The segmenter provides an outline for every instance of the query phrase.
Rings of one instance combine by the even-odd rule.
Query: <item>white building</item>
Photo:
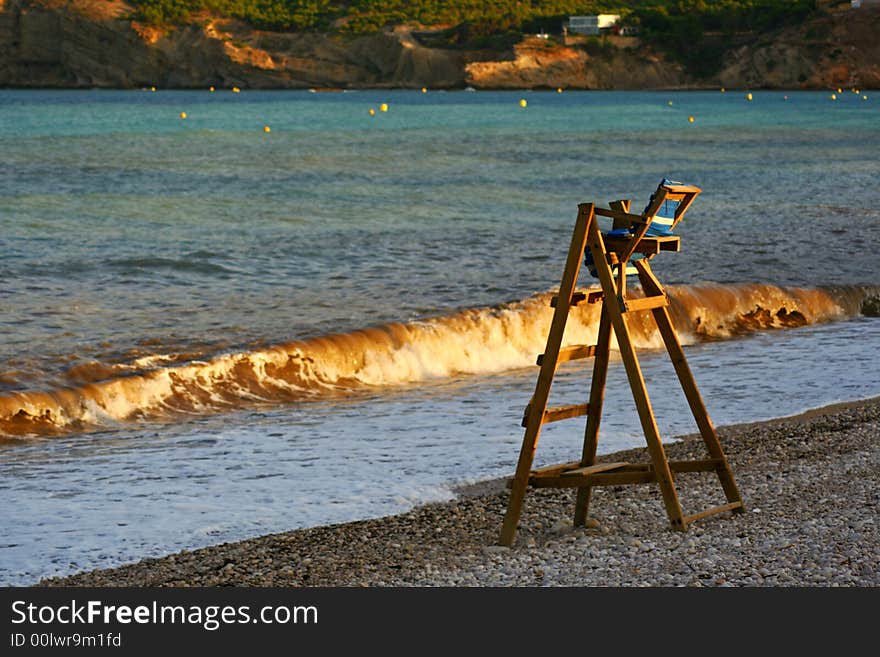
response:
[[[880,0],[851,0],[851,4],[852,8],[859,8],[865,6],[880,6]]]
[[[600,15],[580,16],[570,16],[567,27],[568,32],[589,35],[598,35],[601,31],[613,28],[620,21],[620,16],[612,14],[598,14]]]

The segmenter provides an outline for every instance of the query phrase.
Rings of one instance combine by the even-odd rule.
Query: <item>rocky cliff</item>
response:
[[[637,39],[630,37],[607,37],[601,40],[583,40],[567,46],[539,38],[527,38],[513,48],[513,55],[510,59],[470,62],[465,67],[467,84],[478,88],[514,88],[557,87],[584,89],[651,89],[681,87],[695,84],[680,66],[643,47]]]
[[[768,35],[759,36],[755,41],[728,53],[718,80],[721,85],[735,87],[808,88],[828,88],[840,86],[866,88],[880,88],[880,7],[873,6],[856,9],[848,9],[815,18],[803,24]]]
[[[631,38],[592,39],[565,45],[552,40],[526,39],[509,51],[480,51],[428,47],[405,28],[374,35],[356,37],[326,34],[256,31],[242,22],[204,15],[185,26],[168,29],[149,27],[131,19],[133,9],[122,0],[0,0],[0,85],[28,87],[178,87],[237,86],[253,88],[357,87],[506,88],[551,88],[628,89],[713,86],[811,88],[851,85],[867,88],[880,86],[880,42],[875,37],[880,27],[880,9],[849,10],[823,16],[776,34],[759,36],[751,43],[727,53],[721,73],[712,79],[693,79],[683,68]]]
[[[120,0],[0,0],[0,85],[31,87],[134,87],[155,85],[165,87],[244,86],[256,88],[411,86],[464,87],[465,64],[481,54],[420,47],[406,30],[353,38],[311,33],[279,33],[254,30],[240,21],[215,19],[209,16],[188,25],[165,30],[145,26],[129,19],[133,9]]]

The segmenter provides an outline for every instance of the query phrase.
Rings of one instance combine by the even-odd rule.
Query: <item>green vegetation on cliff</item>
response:
[[[696,76],[708,75],[717,71],[725,51],[741,42],[744,34],[752,34],[799,21],[816,11],[816,0],[602,0],[591,2],[563,0],[352,0],[345,2],[331,0],[132,0],[140,19],[153,24],[173,24],[187,21],[200,12],[242,19],[260,30],[328,31],[357,34],[375,32],[392,25],[446,26],[450,28],[439,45],[481,47],[499,46],[524,33],[542,31],[558,33],[569,15],[614,13],[622,15],[624,24],[637,29],[643,39],[659,47],[681,62]]]
[[[629,23],[638,28],[642,38],[658,46],[685,65],[689,72],[697,76],[708,76],[720,70],[724,51],[746,41],[755,34],[801,21],[817,10],[815,0],[754,0],[743,2],[731,0],[683,0],[679,2],[645,2],[629,16]]]
[[[532,23],[545,19],[559,32],[562,20],[571,14],[600,13],[633,3],[621,2],[589,2],[565,0],[534,0],[525,2],[514,0],[352,0],[345,2],[330,0],[132,0],[141,18],[152,23],[178,23],[186,20],[194,13],[209,11],[218,15],[240,18],[259,28],[265,29],[339,31],[355,33],[375,32],[389,25],[410,24],[450,26],[468,22],[480,23],[498,30],[520,30]]]

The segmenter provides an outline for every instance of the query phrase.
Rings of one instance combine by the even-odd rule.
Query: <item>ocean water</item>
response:
[[[776,417],[833,402],[880,395],[875,353],[880,342],[878,251],[880,247],[880,96],[797,92],[707,92],[423,93],[398,91],[342,93],[162,91],[0,91],[0,528],[0,584],[11,584],[286,529],[383,515],[451,496],[454,485],[512,473],[518,455],[522,410],[531,395],[550,318],[548,294],[559,282],[578,202],[631,198],[638,211],[663,176],[699,185],[704,190],[678,229],[683,251],[659,255],[653,268],[669,287],[673,315],[713,421],[720,425]],[[667,439],[696,430],[669,364],[648,324],[633,325],[660,430]],[[622,367],[612,364],[599,448],[604,452],[643,444]],[[538,464],[576,459],[584,423],[573,420],[544,428]],[[586,400],[591,363],[563,366],[553,388],[553,404]],[[595,339],[595,307],[574,312],[567,340],[582,343]],[[583,270],[581,285],[596,284]]]

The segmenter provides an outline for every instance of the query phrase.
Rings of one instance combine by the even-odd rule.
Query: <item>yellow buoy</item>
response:
[[[263,132],[266,133],[270,133],[271,131],[271,130],[270,126],[266,125],[264,125],[263,128]]]
[[[151,92],[155,92],[156,91],[156,87],[155,86],[151,86],[150,89]]]
[[[427,93],[427,89],[426,87],[422,87],[421,92],[423,93]]]
[[[863,94],[862,99],[866,101],[867,99],[868,101],[868,96]]]
[[[235,93],[240,93],[240,88],[237,87],[237,86],[233,86],[235,87],[232,87],[232,92]]]
[[[726,91],[727,90],[723,87],[721,87],[720,91],[721,93],[725,93]]]
[[[210,86],[209,89],[210,92],[214,92],[215,91],[215,87],[214,86]]]
[[[388,110],[388,106],[386,103],[382,103],[379,108],[381,112],[387,112]]]
[[[747,101],[751,101],[753,100],[753,96],[751,93],[747,93],[746,98]]]
[[[672,106],[673,105],[673,101],[669,100],[667,103],[668,106]]]
[[[524,99],[520,99],[519,103],[520,107],[524,107],[523,108],[527,107],[527,101]]]
[[[375,109],[371,108],[368,110],[368,114],[371,116],[374,116],[375,114]]]
[[[187,113],[185,112],[180,112],[180,115],[179,115],[181,119],[186,119],[187,117]]]
[[[690,123],[694,123],[695,119],[693,116],[689,116],[688,118],[688,122]]]
[[[831,100],[837,100],[837,95],[833,93],[832,93],[830,97]]]
[[[790,98],[786,95],[784,97],[785,102],[786,101]]]
[[[842,93],[842,88],[838,88],[837,91],[837,93]]]
[[[557,93],[562,93],[563,91],[564,90],[560,87],[558,88],[557,89]]]

